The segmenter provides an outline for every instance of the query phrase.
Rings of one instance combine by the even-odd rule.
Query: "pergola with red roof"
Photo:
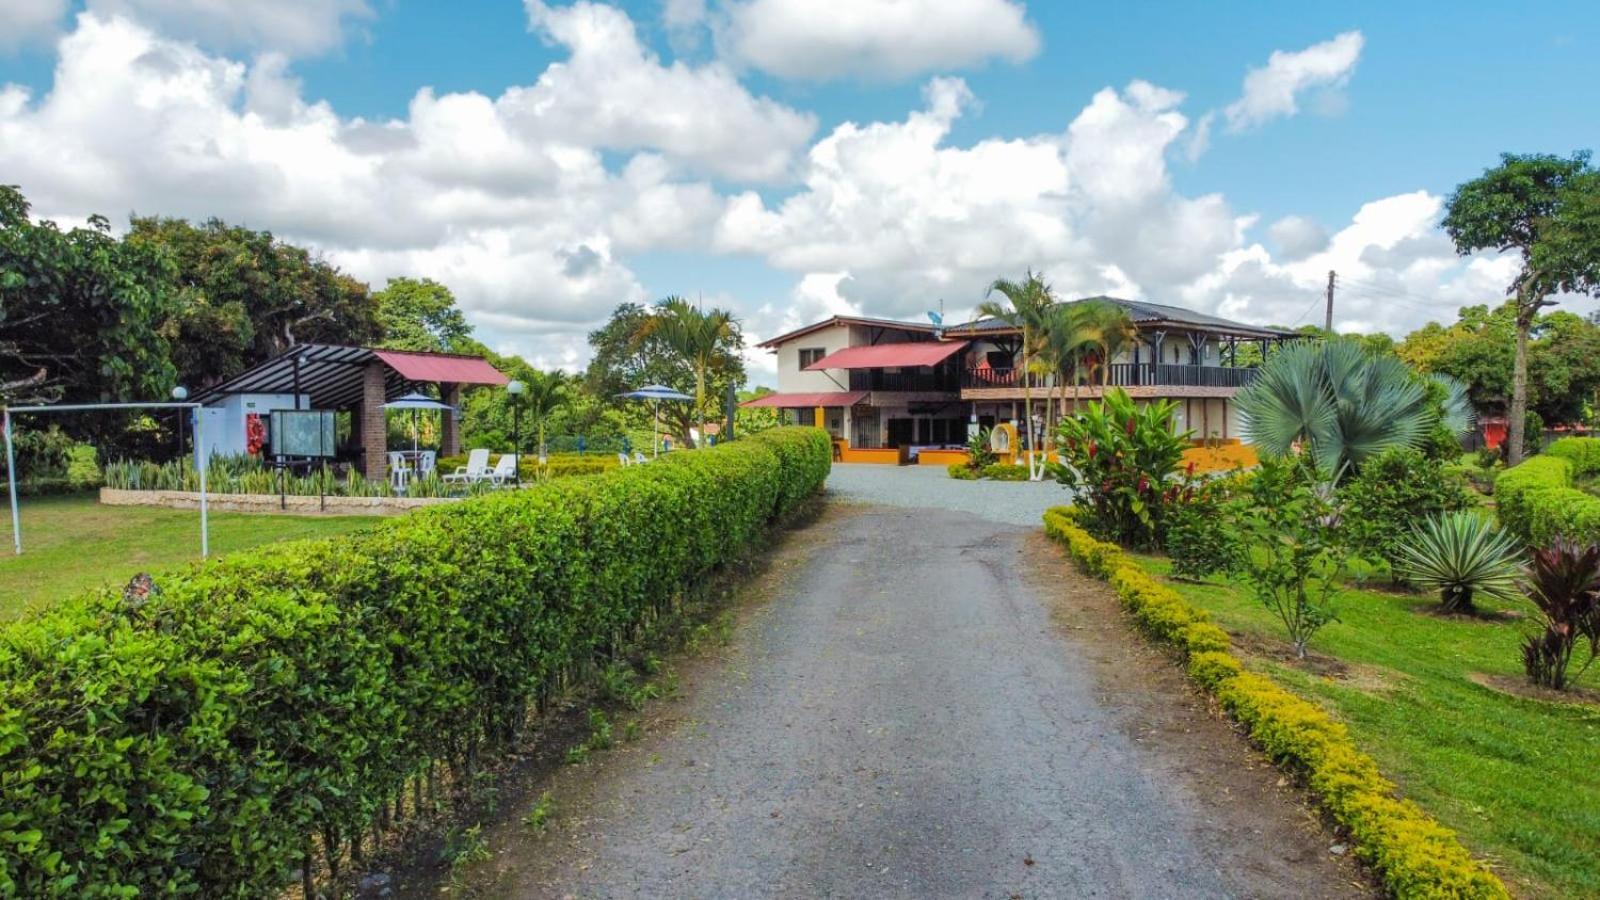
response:
[[[441,402],[459,408],[462,385],[506,385],[509,379],[480,356],[314,344],[301,344],[202,392],[197,401],[211,404],[230,394],[289,394],[309,397],[311,409],[352,410],[361,449],[361,469],[370,480],[387,478],[385,403],[430,383],[437,386]],[[441,455],[455,455],[461,451],[458,425],[453,411],[442,412]]]

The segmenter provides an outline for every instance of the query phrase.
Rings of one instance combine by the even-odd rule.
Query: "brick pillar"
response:
[[[461,454],[461,444],[459,428],[455,411],[445,409],[441,414],[441,443],[440,456],[455,456]],[[459,409],[461,402],[461,388],[459,384],[451,383],[440,383],[441,402]]]
[[[363,472],[369,481],[383,481],[387,479],[386,430],[384,403],[385,397],[386,368],[381,362],[368,363],[363,372],[363,385],[361,402],[358,407],[360,444],[362,450]]]

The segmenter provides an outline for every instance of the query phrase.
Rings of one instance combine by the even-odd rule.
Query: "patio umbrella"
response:
[[[413,449],[414,459],[420,459],[418,445],[420,432],[417,426],[417,411],[425,409],[432,410],[446,410],[454,412],[455,408],[418,392],[412,392],[384,404],[384,409],[390,409],[411,410],[413,421]]]
[[[659,446],[659,403],[664,400],[678,402],[692,402],[694,398],[663,385],[654,384],[616,395],[623,399],[652,401],[655,432],[652,437],[653,450],[652,457],[658,456]]]

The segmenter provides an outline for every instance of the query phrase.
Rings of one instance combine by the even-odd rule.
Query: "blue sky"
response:
[[[259,14],[268,4],[240,3],[231,18],[181,10],[189,0],[91,0],[88,6],[41,0],[0,0],[35,24],[0,49],[0,82],[28,92],[19,109],[0,102],[0,136],[55,145],[31,157],[0,148],[0,170],[16,171],[40,212],[69,219],[92,211],[229,215],[316,245],[365,278],[414,271],[452,282],[481,330],[547,363],[581,364],[581,333],[616,300],[695,292],[734,307],[757,333],[841,308],[900,315],[943,298],[953,307],[972,303],[987,279],[1041,266],[1072,291],[1117,288],[1260,321],[1282,321],[1301,308],[1318,266],[1348,269],[1356,286],[1350,326],[1402,331],[1488,290],[1505,267],[1453,263],[1423,214],[1455,185],[1493,163],[1501,150],[1567,152],[1600,144],[1600,12],[1592,3],[1550,2],[1518,8],[1483,3],[1203,4],[1076,5],[998,0],[952,0],[908,21],[810,4],[765,0],[618,3],[622,18],[583,3],[286,1],[275,6],[292,30]],[[537,228],[499,220],[477,175],[468,187],[440,172],[476,167],[484,135],[439,148],[424,165],[411,158],[364,171],[374,155],[327,156],[342,147],[286,138],[316,131],[315,103],[328,103],[336,131],[351,132],[354,119],[387,124],[389,136],[421,131],[410,110],[419,91],[491,99],[539,84],[550,66],[572,62],[580,36],[631,25],[646,65],[625,45],[594,43],[586,81],[542,86],[543,102],[571,112],[503,114],[517,146],[492,163],[506,203],[541,217]],[[1291,90],[1292,107],[1228,129],[1226,109],[1242,100],[1247,73],[1353,33],[1360,52]],[[151,46],[169,50],[197,72],[234,62],[246,82],[258,70],[280,103],[274,132],[242,121],[258,97],[218,75],[205,102],[170,100],[182,78],[165,71],[160,91],[141,81]],[[59,132],[117,94],[170,127],[254,135],[240,160],[222,137],[215,148],[174,150],[170,132],[112,123],[115,144]],[[588,154],[610,179],[660,157],[645,186],[605,184],[564,171],[542,195],[518,182],[517,166],[555,148]],[[209,180],[215,211],[179,177],[164,188],[133,172],[141,140]],[[102,71],[107,98],[56,90],[56,71],[90,69],[134,44],[146,48],[125,73]],[[350,169],[351,215],[278,203],[259,179],[339,196]],[[520,241],[546,243],[550,259],[480,280],[485,254],[532,254]],[[885,133],[842,135],[851,161],[822,172],[812,155],[847,122]],[[935,96],[954,97],[939,134],[898,145]],[[640,193],[681,193],[647,208],[686,224],[634,235]],[[1108,130],[1062,138],[1107,87]],[[1142,161],[1097,191],[1082,159]],[[104,169],[103,191],[68,185],[63,160]],[[1006,141],[1031,158],[1011,173],[977,151]],[[773,24],[795,10],[830,23],[793,36]],[[744,134],[782,163],[739,160]],[[374,240],[386,217],[407,219],[406,233]],[[1172,91],[1141,107],[1135,81]],[[1211,138],[1197,155],[1191,141],[1209,112]],[[665,97],[678,121],[632,124],[660,112]],[[748,193],[760,214],[734,216],[737,198]],[[930,88],[935,78],[960,79],[965,91]],[[896,49],[922,41],[928,49],[909,61]],[[675,63],[699,80],[670,84]],[[529,301],[519,307],[516,281],[527,278]],[[593,272],[561,260],[600,258]],[[628,71],[613,84],[592,74]],[[996,178],[1005,201],[987,200]],[[857,251],[882,239],[880,256]],[[576,220],[552,225],[556,209]]]

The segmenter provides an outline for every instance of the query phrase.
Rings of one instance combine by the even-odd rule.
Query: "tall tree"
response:
[[[1023,280],[997,279],[989,287],[987,299],[977,307],[979,315],[1000,319],[1021,331],[1020,366],[1024,398],[1024,445],[1028,453],[1030,480],[1042,480],[1046,461],[1035,451],[1031,386],[1035,356],[1041,352],[1041,339],[1047,328],[1049,312],[1055,301],[1050,285],[1039,275],[1028,269]],[[1003,303],[992,299],[996,293],[1005,299]]]
[[[165,251],[176,262],[181,303],[160,327],[178,349],[181,380],[192,387],[212,384],[300,343],[371,344],[380,336],[377,308],[366,285],[300,247],[280,241],[269,232],[255,231],[213,219],[198,226],[182,219],[134,217],[126,241],[132,245]]]
[[[1110,386],[1110,363],[1119,354],[1139,340],[1138,330],[1130,312],[1120,304],[1104,301],[1095,301],[1090,315],[1089,326],[1096,337],[1100,352],[1100,371],[1102,387]]]
[[[1041,344],[1041,354],[1055,380],[1061,418],[1066,416],[1066,383],[1071,382],[1074,414],[1078,411],[1080,386],[1086,359],[1099,345],[1098,321],[1101,314],[1099,309],[1100,301],[1089,300],[1055,305],[1047,311],[1044,323],[1044,334]],[[1046,433],[1055,433],[1052,426]]]
[[[168,341],[156,327],[177,306],[173,266],[165,253],[115,238],[105,217],[91,216],[88,227],[62,231],[54,222],[30,220],[30,205],[17,187],[0,185],[0,400],[8,404],[55,401],[64,398],[79,401],[129,401],[165,398],[175,379]]]
[[[672,349],[651,325],[655,315],[651,308],[628,302],[617,307],[604,325],[587,336],[594,354],[585,375],[587,393],[605,400],[639,421],[642,407],[616,399],[618,394],[649,384],[662,384],[684,393],[692,393],[695,385],[695,372],[687,359]],[[722,396],[730,384],[737,388],[745,382],[745,372],[741,349],[744,342],[735,322],[729,332],[723,336],[706,372],[706,388],[710,396]],[[686,404],[669,403],[660,405],[663,425],[685,445],[689,443],[689,432],[697,420],[697,411]]]
[[[384,289],[373,294],[378,324],[382,330],[382,346],[395,349],[446,352],[464,352],[464,346],[472,334],[472,329],[448,287],[430,279],[390,278]]]
[[[525,391],[521,400],[536,431],[538,452],[543,456],[546,446],[546,427],[555,412],[566,405],[569,399],[568,386],[570,378],[563,371],[531,371],[525,383]]]
[[[737,324],[731,313],[720,309],[703,310],[681,297],[669,296],[657,304],[656,311],[647,322],[639,340],[657,338],[675,353],[687,361],[694,375],[694,407],[700,425],[699,436],[703,440],[706,434],[706,399],[709,374],[719,355],[724,354],[727,341],[738,338]]]
[[[1508,289],[1515,305],[1516,331],[1511,395],[1508,416],[1509,464],[1522,461],[1528,393],[1528,338],[1538,311],[1553,302],[1548,298],[1559,293],[1600,293],[1600,174],[1589,166],[1589,154],[1585,152],[1566,158],[1544,154],[1525,155],[1503,154],[1500,165],[1457,187],[1449,201],[1443,224],[1461,256],[1488,249],[1518,252],[1523,264]]]

